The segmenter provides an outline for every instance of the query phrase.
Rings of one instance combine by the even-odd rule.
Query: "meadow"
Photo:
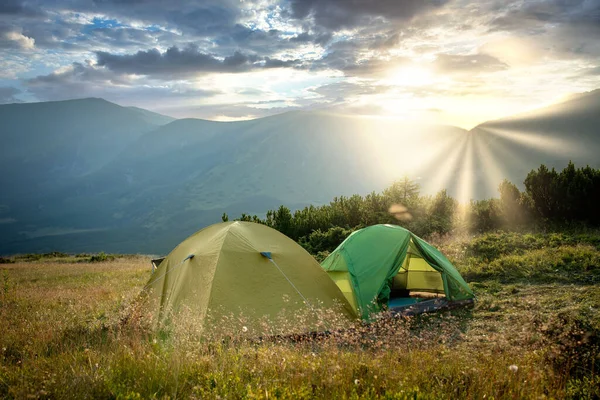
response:
[[[478,296],[473,307],[407,318],[384,317],[370,325],[356,324],[355,328],[316,339],[294,340],[282,339],[258,341],[242,329],[200,336],[192,323],[166,331],[152,329],[151,318],[137,307],[139,293],[151,275],[149,256],[68,256],[60,253],[4,258],[0,267],[0,398],[110,398],[125,399],[152,398],[287,398],[484,399],[551,398],[600,399],[600,234],[596,232],[576,234],[528,234],[499,232],[482,235],[442,238],[432,241],[452,260]]]

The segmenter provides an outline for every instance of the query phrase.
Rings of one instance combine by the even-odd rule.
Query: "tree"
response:
[[[292,215],[290,209],[282,205],[281,205],[277,211],[273,215],[273,228],[279,231],[295,240],[298,239],[292,230],[293,226],[292,222]]]
[[[430,223],[432,231],[442,234],[448,233],[452,230],[455,211],[457,206],[457,201],[449,195],[445,189],[437,193],[432,202],[429,213],[430,219]]]
[[[501,213],[506,225],[510,227],[514,227],[524,223],[526,219],[527,213],[526,204],[522,194],[516,186],[505,178],[498,188],[500,195],[500,202],[499,206]]]
[[[229,221],[229,217],[228,217],[227,213],[224,212],[221,217],[221,218],[223,222],[227,222]]]
[[[501,207],[498,203],[501,202],[497,199],[476,200],[471,200],[467,220],[469,231],[481,233],[487,231],[495,230],[501,227],[502,222]]]
[[[550,171],[545,165],[541,165],[537,171],[533,170],[529,173],[524,181],[527,193],[532,199],[535,209],[539,216],[550,219],[554,219],[558,217],[557,206],[560,197],[557,190],[558,175],[554,168]]]

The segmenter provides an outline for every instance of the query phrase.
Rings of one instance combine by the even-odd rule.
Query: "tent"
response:
[[[160,264],[146,286],[145,291],[163,321],[184,307],[203,323],[207,317],[217,320],[228,315],[243,315],[247,320],[256,321],[263,317],[274,320],[284,313],[291,325],[296,314],[314,315],[311,311],[317,308],[335,308],[343,320],[356,319],[357,313],[348,303],[341,292],[310,254],[290,238],[267,226],[250,222],[233,221],[212,225],[197,232],[178,245]]]
[[[402,227],[387,224],[371,226],[354,232],[322,262],[322,267],[336,283],[353,307],[358,310],[363,319],[369,319],[372,313],[377,312],[386,307],[399,310],[405,309],[418,310],[417,304],[423,301],[419,310],[426,311],[448,305],[453,302],[468,301],[472,302],[473,293],[467,284],[447,258],[434,247]],[[431,301],[432,297],[442,297]]]

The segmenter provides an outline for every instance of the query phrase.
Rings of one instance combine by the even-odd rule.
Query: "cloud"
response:
[[[595,58],[600,57],[600,1],[594,0],[535,0],[521,3],[512,7],[508,7],[490,22],[490,31],[496,31],[509,32],[519,38],[530,37],[537,45],[537,51],[549,58],[569,59],[574,56],[586,58]]]
[[[600,1],[596,0],[321,0],[184,0],[172,3],[159,0],[0,0],[0,77],[21,80],[25,92],[20,97],[47,100],[92,96],[143,106],[166,98],[173,107],[200,107],[194,112],[211,119],[210,112],[228,119],[264,115],[274,111],[261,111],[267,104],[243,103],[251,96],[260,100],[286,99],[281,109],[327,105],[347,110],[383,106],[381,113],[395,109],[387,104],[396,101],[419,102],[419,109],[438,108],[447,111],[464,98],[501,96],[506,103],[535,105],[544,99],[571,91],[588,90],[598,83],[600,60]],[[482,115],[487,111],[469,107],[467,112]],[[552,78],[552,88],[544,84]]]
[[[311,89],[311,91],[320,95],[327,99],[334,101],[343,101],[346,99],[357,96],[368,95],[374,95],[383,93],[389,90],[390,86],[378,85],[374,85],[363,83],[340,82],[323,85]]]
[[[156,109],[157,112],[163,112],[178,118],[198,118],[228,121],[259,118],[291,111],[297,111],[304,108],[298,105],[286,105],[281,101],[276,101],[282,106],[264,107],[264,102],[235,103],[231,104],[217,104],[197,106],[179,107],[175,109],[169,107]]]
[[[469,73],[492,72],[507,69],[508,65],[494,57],[486,54],[462,55],[439,54],[433,65],[435,69],[441,73]]]
[[[109,100],[129,103],[137,101],[147,103],[152,103],[158,98],[164,99],[205,98],[217,95],[221,92],[214,90],[195,89],[186,85],[173,84],[169,85],[160,84],[133,78],[125,74],[119,74],[102,67],[88,63],[75,63],[50,74],[38,76],[25,81],[28,90],[41,100],[60,100],[87,97],[102,97]]]
[[[97,64],[117,73],[133,74],[167,78],[194,76],[205,73],[235,73],[246,72],[254,69],[267,68],[299,67],[301,63],[297,60],[281,60],[245,54],[239,51],[229,56],[222,58],[202,52],[195,46],[189,45],[183,49],[174,46],[161,53],[158,49],[142,51],[132,54],[118,55],[105,52],[96,52]]]
[[[0,104],[19,103],[23,102],[15,96],[21,93],[21,90],[8,86],[3,86],[5,87],[0,87]]]
[[[33,7],[28,3],[24,1],[20,0],[3,0],[0,4],[0,15],[6,15],[13,16],[17,15],[28,16],[34,16],[45,15],[38,7]]]
[[[22,34],[19,30],[5,26],[0,26],[0,48],[11,49],[29,50],[35,48],[35,40]]]
[[[221,60],[212,55],[201,52],[194,46],[189,46],[181,50],[174,46],[162,53],[157,48],[145,51],[139,51],[134,54],[118,55],[105,52],[97,52],[97,63],[101,66],[105,66],[109,69],[117,72],[144,75],[174,76],[191,75],[203,72],[242,72],[251,69],[253,61],[258,61],[238,52]]]
[[[420,14],[445,4],[448,0],[356,0],[352,1],[342,0],[291,0],[291,8],[293,17],[299,19],[312,18],[317,26],[332,30],[338,30],[342,28],[351,28],[366,24],[375,19],[398,21],[407,21]]]

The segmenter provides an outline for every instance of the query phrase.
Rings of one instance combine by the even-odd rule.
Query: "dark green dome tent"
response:
[[[435,248],[409,231],[401,227],[387,224],[371,226],[354,232],[322,262],[322,267],[336,283],[348,300],[364,319],[368,319],[373,312],[377,312],[386,306],[393,310],[409,307],[418,309],[415,303],[421,302],[431,309],[457,302],[472,301],[474,296],[470,288],[455,268],[445,256]],[[444,298],[434,300],[426,300],[433,294]],[[429,311],[426,307],[420,311]]]
[[[358,314],[348,303],[344,296],[311,255],[290,238],[272,228],[256,223],[235,221],[212,225],[201,230],[184,240],[161,262],[144,289],[150,299],[150,305],[160,316],[159,320],[164,320],[173,312],[177,312],[183,307],[203,324],[205,319],[210,318],[217,321],[224,316],[235,314],[243,315],[249,321],[249,325],[264,317],[274,320],[283,312],[292,329],[295,322],[294,317],[302,313],[312,316],[312,308],[334,308],[342,320],[355,320]]]

